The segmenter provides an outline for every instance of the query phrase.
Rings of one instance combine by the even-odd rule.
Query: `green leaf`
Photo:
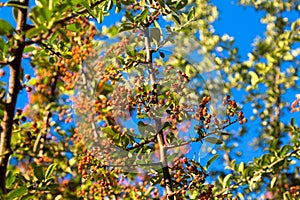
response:
[[[30,29],[26,32],[26,37],[28,38],[32,38],[39,35],[43,33],[46,29],[44,26],[37,26],[39,27],[35,27]]]
[[[238,170],[240,173],[243,173],[245,167],[245,163],[243,162],[242,161],[239,165]]]
[[[6,186],[7,188],[11,188],[14,182],[15,182],[16,176],[11,172],[13,171],[9,171],[6,179]]]
[[[151,41],[152,41],[157,45],[161,40],[161,32],[159,28],[151,28],[150,31],[150,35]]]
[[[147,8],[143,10],[141,14],[137,17],[135,21],[137,21],[137,20],[141,22],[143,22],[145,19],[146,21],[146,19],[148,15],[148,8]]]
[[[80,1],[81,4],[86,8],[88,12],[92,17],[96,19],[97,18],[94,14],[94,13],[91,9],[91,8],[88,3],[88,1]]]
[[[14,33],[14,28],[12,27],[10,23],[2,19],[0,19],[0,35],[7,35],[12,33],[13,31]]]
[[[131,23],[122,23],[122,24],[118,32],[120,33],[125,31],[133,29],[133,25],[132,27]]]
[[[213,156],[208,160],[208,161],[205,167],[206,170],[209,168],[213,161],[217,159],[217,158],[221,155],[217,154]]]
[[[221,144],[224,142],[218,138],[214,137],[206,137],[203,139],[207,142],[214,144]]]
[[[6,198],[8,199],[6,200],[12,200],[16,198],[21,196],[27,192],[27,187],[21,186],[23,187],[20,187],[11,191],[8,193]]]
[[[44,171],[42,166],[37,166],[36,164],[32,164],[32,166],[34,173],[35,177],[40,181],[43,181],[45,177],[44,176]]]
[[[57,165],[58,164],[51,164],[47,169],[45,173],[45,179],[48,179],[52,174]]]
[[[188,19],[189,22],[193,17],[194,19],[195,13],[195,7],[194,7],[189,11],[188,15],[187,19]]]
[[[31,46],[26,46],[24,49],[23,53],[26,53],[31,52],[37,49],[35,48],[37,47]]]
[[[127,10],[125,14],[126,18],[131,22],[133,23],[134,21],[134,16],[133,18],[132,13]]]
[[[62,29],[58,29],[59,36],[60,35],[67,44],[69,41],[69,39],[67,35],[66,36],[66,31]]]
[[[249,71],[248,74],[250,75],[251,79],[251,84],[252,86],[256,86],[259,80],[259,78],[257,74],[253,71]]]
[[[34,194],[30,193],[25,195],[20,199],[23,200],[27,200],[34,199],[32,198],[36,195]]]
[[[74,23],[67,25],[67,30],[69,30],[73,32],[74,32],[78,31],[81,27],[82,26],[78,23]]]
[[[232,174],[228,174],[228,176],[227,174],[223,180],[222,185],[223,189],[224,188],[228,187],[230,183],[230,179],[233,175]]]
[[[174,14],[172,14],[172,17],[179,26],[181,23],[181,22],[178,16]]]
[[[177,10],[179,10],[183,8],[187,5],[188,1],[189,0],[182,0],[178,1],[178,3],[176,7]]]
[[[270,188],[272,188],[276,185],[277,179],[276,175],[275,177],[273,177],[270,184]]]

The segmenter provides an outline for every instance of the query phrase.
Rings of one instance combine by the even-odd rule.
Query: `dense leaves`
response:
[[[300,196],[299,164],[300,154],[299,129],[297,122],[300,98],[297,94],[299,70],[299,19],[289,18],[288,12],[299,12],[299,4],[295,1],[240,1],[241,5],[253,7],[264,14],[261,20],[266,26],[265,37],[256,39],[246,59],[241,58],[235,39],[227,35],[219,35],[214,32],[213,23],[218,18],[218,9],[208,1],[178,1],[168,0],[116,1],[112,0],[36,1],[33,5],[26,0],[0,3],[0,7],[10,7],[16,22],[16,28],[4,19],[0,19],[0,58],[1,72],[0,108],[1,126],[0,159],[0,198],[9,199],[197,199],[231,198],[296,199]],[[262,153],[249,162],[237,144],[249,139],[253,126],[258,133],[252,148],[260,149]],[[242,99],[240,103],[252,106],[253,112],[244,109],[233,98]],[[27,105],[23,108],[14,107],[20,103],[25,101]],[[286,93],[292,93],[297,99],[287,98]],[[111,19],[121,19],[112,25],[108,25]],[[11,72],[6,76],[6,67]]]

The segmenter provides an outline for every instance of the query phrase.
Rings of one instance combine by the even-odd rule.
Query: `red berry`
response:
[[[28,86],[27,85],[26,90],[27,92],[31,92],[32,90],[32,88]]]
[[[25,77],[26,80],[28,80],[32,77],[28,74],[26,74]]]
[[[2,69],[0,69],[0,77],[6,76],[5,75],[5,71]]]

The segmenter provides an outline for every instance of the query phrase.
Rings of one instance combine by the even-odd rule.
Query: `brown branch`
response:
[[[0,61],[0,65],[9,65],[11,63],[8,61]]]
[[[7,193],[5,184],[7,167],[9,159],[12,152],[10,143],[12,134],[14,114],[15,112],[15,108],[20,87],[19,76],[21,68],[23,51],[25,47],[25,34],[22,34],[22,31],[25,30],[26,25],[27,13],[27,9],[18,9],[18,14],[16,30],[17,34],[20,34],[20,38],[17,40],[15,40],[14,46],[17,47],[13,57],[15,58],[9,63],[10,75],[9,79],[8,90],[4,111],[4,115],[3,119],[1,123],[0,148],[0,155],[4,155],[0,159],[0,188],[4,194]],[[20,2],[27,6],[28,6],[30,0],[21,0]]]
[[[169,170],[167,158],[167,151],[165,142],[163,137],[163,133],[161,129],[157,134],[157,140],[159,147],[160,157],[160,161],[162,165],[162,169],[165,182],[165,187],[167,198],[169,200],[173,200],[174,196],[172,186],[172,181]],[[146,61],[148,64],[148,70],[149,74],[150,82],[152,86],[156,83],[155,70],[153,66],[152,54],[153,52],[151,48],[149,31],[149,27],[145,26],[143,31],[144,33],[144,39],[146,55]],[[158,131],[160,126],[161,128],[161,121],[159,118],[155,118],[156,131],[157,129]]]
[[[44,126],[45,126],[42,131],[40,131],[34,144],[33,151],[35,153],[37,153],[39,147],[39,152],[38,156],[42,156],[43,154],[44,148],[44,144],[46,140],[46,136],[50,127],[50,119],[52,115],[50,108],[46,111],[46,112],[44,120]],[[55,101],[55,91],[59,75],[58,76],[58,72],[56,76],[54,76],[54,81],[52,85],[51,86],[50,100],[49,103],[51,103]]]
[[[146,144],[153,142],[157,141],[156,140],[156,136],[154,137],[149,138],[145,140],[144,140],[136,145],[131,147],[125,148],[126,151],[135,149],[145,145]]]
[[[289,158],[290,157],[294,157],[293,153],[294,154],[300,151],[300,147],[298,147],[298,148],[291,152],[292,153],[287,154],[283,157],[282,157],[270,164],[266,167],[261,168],[260,170],[256,171],[255,172],[252,176],[253,177],[257,176],[257,175],[270,172],[267,170],[270,169],[274,166],[280,162],[285,160]],[[249,180],[249,179],[251,180],[252,179],[248,176],[249,177],[238,179],[241,180],[233,184],[228,187],[224,188],[220,191],[214,195],[216,197],[223,194],[225,192],[236,187],[245,182]]]

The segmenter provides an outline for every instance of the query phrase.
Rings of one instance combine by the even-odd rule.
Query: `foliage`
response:
[[[267,199],[297,199],[300,194],[299,167],[300,147],[299,138],[300,130],[292,113],[299,111],[299,96],[294,100],[286,99],[284,93],[290,91],[296,94],[299,72],[299,19],[294,20],[284,16],[291,11],[299,12],[299,4],[295,1],[239,1],[243,6],[252,6],[265,14],[261,21],[266,24],[265,37],[255,40],[253,51],[248,53],[248,59],[242,59],[233,39],[227,35],[215,35],[212,24],[218,17],[218,9],[206,0],[187,1],[158,0],[138,1],[93,0],[59,1],[36,0],[33,6],[28,0],[1,2],[0,7],[11,7],[16,21],[16,27],[0,18],[0,47],[1,104],[0,177],[1,198],[8,199],[165,199],[211,199],[259,197]],[[232,96],[236,96],[236,89],[244,90],[243,105],[252,104],[251,124],[257,125],[259,133],[254,146],[265,152],[250,162],[241,161],[233,153],[237,151],[234,142],[241,142],[242,138],[251,133],[244,113]],[[205,148],[213,146],[223,154],[225,169],[214,169],[214,163],[221,162],[220,154],[202,154],[209,159],[204,163],[192,157],[194,143]],[[122,19],[111,27],[102,26],[100,31],[94,22],[101,24],[118,15]],[[16,108],[17,103],[28,95],[28,102],[25,108]],[[28,73],[33,69],[35,74]],[[232,133],[225,131],[231,128]],[[5,75],[9,67],[10,73]]]

